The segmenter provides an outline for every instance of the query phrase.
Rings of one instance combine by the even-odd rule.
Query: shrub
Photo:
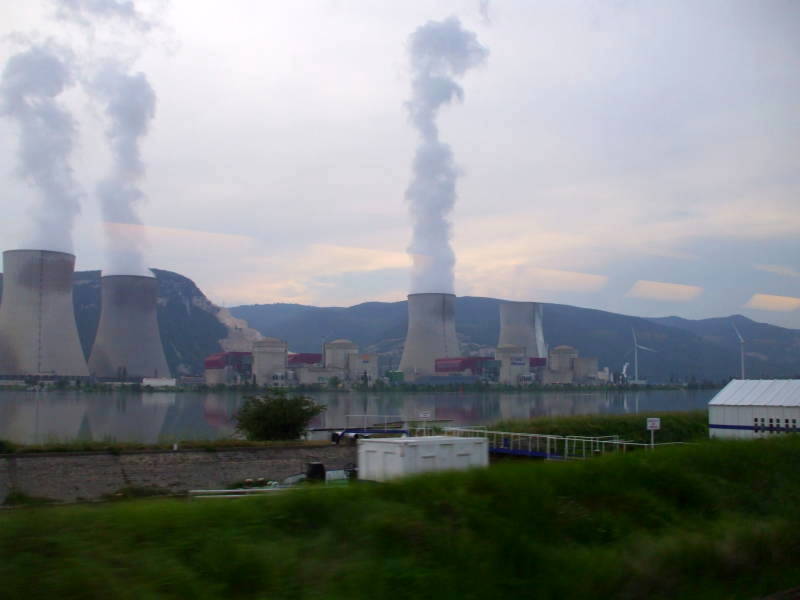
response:
[[[289,397],[283,390],[270,389],[266,391],[263,395],[246,397],[244,403],[235,416],[237,424],[235,428],[249,440],[265,441],[270,440],[292,440],[297,439],[303,434],[312,418],[321,413],[326,407],[316,403],[310,398],[297,395]]]

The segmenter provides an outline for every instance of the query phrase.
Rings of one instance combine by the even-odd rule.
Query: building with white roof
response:
[[[711,437],[748,439],[774,436],[774,435],[800,432],[800,380],[733,380],[709,402],[709,432]]]

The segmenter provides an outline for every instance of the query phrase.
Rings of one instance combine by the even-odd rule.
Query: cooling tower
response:
[[[435,371],[435,359],[439,358],[460,356],[460,350],[455,327],[455,295],[438,293],[421,293],[408,295],[408,329],[399,369],[404,372],[408,381],[419,375],[433,375]]]
[[[73,254],[42,250],[10,250],[3,253],[4,271],[2,301],[0,305],[0,375],[89,376],[79,339],[73,307],[73,275],[75,259]]]
[[[498,346],[512,345],[523,347],[527,357],[546,357],[547,353],[545,347],[542,326],[542,307],[539,303],[503,301],[500,305],[500,331]]]
[[[89,361],[89,370],[94,376],[106,378],[127,377],[170,377],[160,335],[157,316],[158,281],[152,277],[133,275],[110,275],[101,277],[101,314],[97,332]]]

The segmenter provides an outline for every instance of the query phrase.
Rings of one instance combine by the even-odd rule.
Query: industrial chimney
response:
[[[89,361],[89,369],[93,375],[104,378],[133,377],[171,377],[162,346],[157,317],[158,281],[153,277],[134,275],[110,275],[101,277],[101,314],[97,332]]]
[[[500,305],[500,333],[497,347],[510,345],[522,347],[527,357],[545,358],[547,354],[542,327],[542,304],[531,302],[524,302],[502,301]]]
[[[408,329],[399,369],[404,372],[407,380],[411,381],[417,376],[435,374],[435,360],[439,358],[460,356],[460,350],[455,327],[455,295],[440,293],[420,293],[408,295]]]
[[[67,253],[43,250],[11,250],[3,252],[3,290],[0,308],[0,375],[88,376],[86,361],[79,340],[73,305],[73,277],[75,256]]]

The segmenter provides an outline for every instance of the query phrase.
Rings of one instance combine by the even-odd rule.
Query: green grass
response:
[[[492,430],[513,432],[589,436],[619,435],[624,440],[643,442],[650,442],[650,435],[645,426],[647,417],[661,417],[661,430],[656,432],[655,437],[656,442],[679,442],[702,441],[708,439],[708,412],[704,410],[699,411],[642,413],[637,415],[592,415],[548,417],[539,417],[527,420],[509,420],[498,422],[488,428]]]
[[[7,511],[0,517],[0,579],[5,598],[190,598],[350,599],[357,598],[669,598],[754,598],[796,585],[800,578],[800,435],[779,439],[692,445],[573,463],[516,462],[468,472],[431,474],[389,484],[299,490],[271,497],[234,500],[154,500]]]
[[[104,452],[116,454],[124,452],[163,450],[172,450],[174,442],[166,441],[153,444],[132,442],[98,441],[69,440],[63,441],[51,441],[39,444],[19,444],[0,439],[0,454],[7,453],[37,453],[60,452]],[[254,441],[234,439],[221,439],[217,440],[188,440],[179,442],[179,450],[203,450],[207,451],[228,450],[243,448],[290,447],[311,447],[330,446],[330,441]]]

